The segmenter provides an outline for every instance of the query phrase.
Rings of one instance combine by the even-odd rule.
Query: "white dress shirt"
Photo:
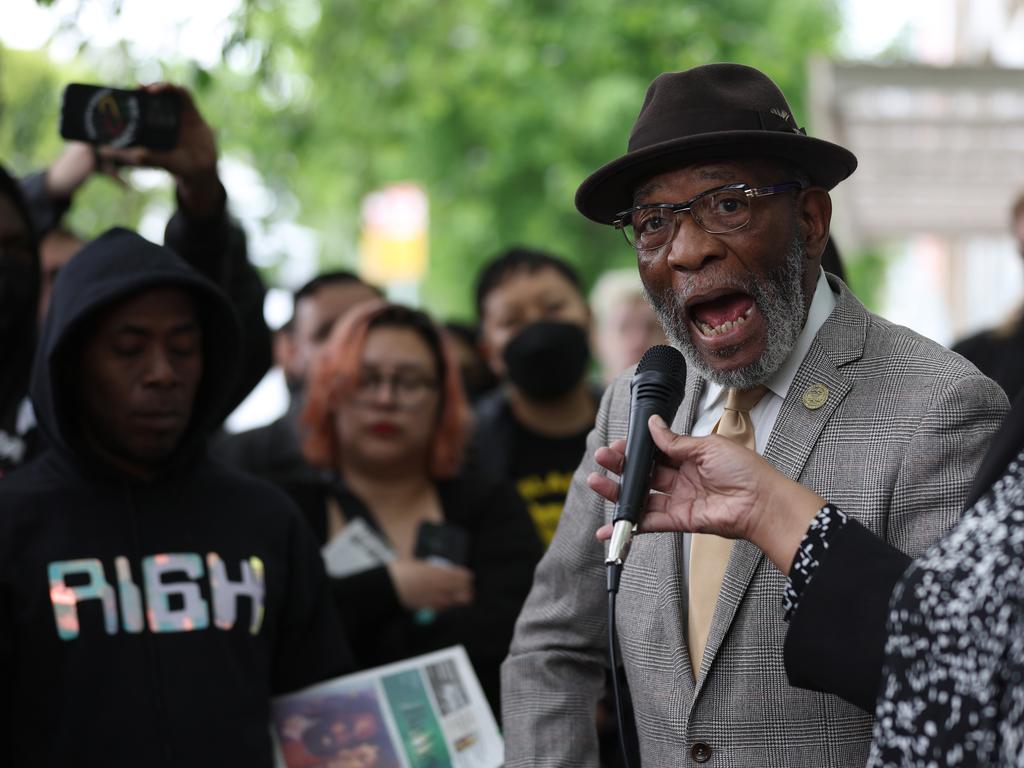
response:
[[[798,337],[791,353],[777,372],[764,383],[768,390],[761,400],[751,409],[750,416],[755,432],[755,447],[758,454],[763,453],[785,398],[800,366],[815,336],[835,307],[836,299],[827,281],[824,271],[820,269],[814,293],[805,324]],[[714,382],[707,382],[700,399],[694,424],[690,434],[694,436],[708,436],[723,414],[726,397],[726,388]],[[684,576],[688,574],[691,534],[685,533],[683,546]]]

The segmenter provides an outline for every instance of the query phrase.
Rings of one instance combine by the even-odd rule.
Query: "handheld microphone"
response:
[[[666,345],[657,345],[648,349],[638,364],[630,385],[631,399],[623,470],[620,476],[620,491],[613,517],[613,531],[606,558],[606,565],[619,567],[609,570],[619,571],[627,556],[630,542],[636,527],[642,519],[657,451],[647,423],[651,415],[658,414],[667,424],[671,423],[682,400],[685,387],[686,368],[683,356],[677,349]]]

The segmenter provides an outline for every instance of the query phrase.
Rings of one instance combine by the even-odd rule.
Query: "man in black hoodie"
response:
[[[0,764],[23,766],[92,765],[129,766],[272,765],[269,698],[345,672],[350,666],[347,648],[328,596],[319,552],[290,501],[270,486],[227,469],[206,457],[205,435],[231,393],[238,355],[238,321],[222,293],[172,252],[123,229],[112,229],[85,247],[59,275],[34,365],[31,393],[49,451],[0,483]]]
[[[240,404],[268,370],[272,362],[270,333],[263,316],[265,288],[258,272],[249,260],[245,232],[228,213],[228,199],[218,171],[219,152],[213,127],[205,120],[188,89],[167,82],[144,86],[147,93],[178,97],[181,112],[177,143],[172,150],[160,151],[138,146],[119,148],[70,142],[48,168],[21,179],[21,187],[39,246],[44,282],[39,311],[45,314],[49,283],[84,242],[63,226],[76,194],[93,176],[110,175],[119,180],[123,168],[149,168],[162,170],[174,177],[176,209],[165,230],[163,242],[224,291],[242,322],[242,354],[232,396],[225,404],[223,417]]]
[[[217,169],[219,155],[213,129],[202,116],[189,92],[180,86],[162,83],[145,87],[151,93],[176,93],[182,108],[178,141],[173,150],[160,152],[139,147],[117,148],[69,142],[62,153],[46,170],[24,177],[18,185],[0,166],[0,477],[16,469],[42,450],[33,410],[26,393],[36,332],[24,311],[25,299],[31,294],[32,315],[45,315],[53,278],[85,242],[64,227],[63,221],[79,188],[101,171],[117,176],[117,169],[124,167],[162,168],[174,177],[177,209],[165,229],[164,243],[225,292],[242,323],[241,355],[232,395],[222,404],[222,419],[241,403],[266,372],[271,364],[271,336],[263,317],[264,286],[258,272],[249,261],[245,233],[228,214],[227,197]],[[11,242],[18,242],[22,258],[10,260]],[[31,272],[25,269],[26,254],[35,266]]]

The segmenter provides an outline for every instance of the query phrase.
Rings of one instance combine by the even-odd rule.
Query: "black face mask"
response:
[[[551,400],[566,394],[583,379],[589,356],[589,350],[585,330],[574,324],[544,321],[529,325],[510,341],[503,354],[510,380],[527,396],[539,400]]]

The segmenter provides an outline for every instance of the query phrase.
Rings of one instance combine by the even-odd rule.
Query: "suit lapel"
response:
[[[764,458],[790,479],[798,480],[825,427],[852,388],[851,384],[840,372],[839,367],[862,357],[865,342],[868,318],[867,312],[842,283],[837,281],[840,292],[835,308],[814,339],[787,393],[764,451]],[[731,625],[752,578],[765,556],[758,548],[746,541],[737,541],[732,551],[716,606],[700,668],[700,677],[694,695],[699,695],[715,657]],[[805,393],[815,384],[827,388],[827,396],[821,406],[810,398],[810,406],[804,402]]]
[[[665,634],[671,648],[680,650],[674,656],[674,672],[676,683],[685,694],[685,700],[692,701],[695,682],[690,662],[686,637],[688,606],[688,597],[682,559],[683,533],[659,534],[658,562],[663,566],[660,575],[663,595]],[[674,432],[685,435],[690,433],[696,418],[698,406],[705,384],[704,380],[694,372],[689,373],[684,398],[671,425]]]

